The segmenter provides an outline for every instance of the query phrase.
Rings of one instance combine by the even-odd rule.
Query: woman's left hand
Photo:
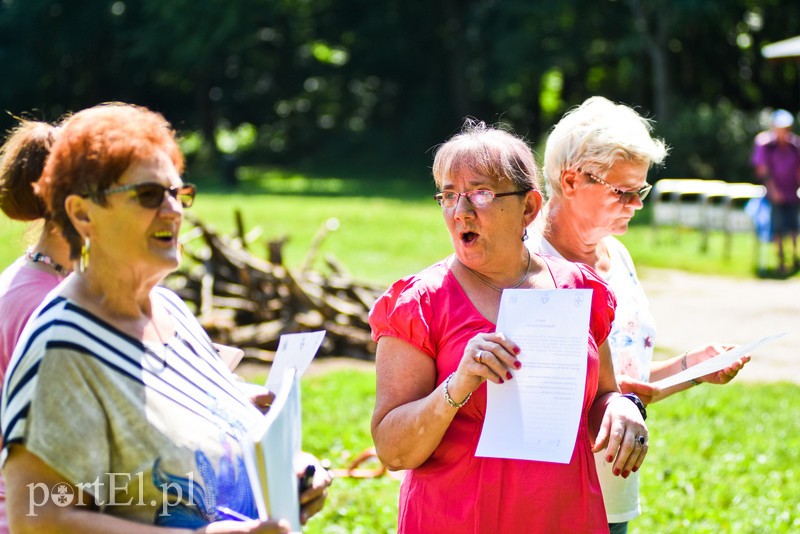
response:
[[[255,407],[259,409],[262,413],[266,414],[269,410],[272,403],[275,399],[275,394],[264,387],[263,391],[258,392],[254,392],[250,398]]]
[[[612,471],[615,476],[626,478],[633,472],[637,471],[643,462],[649,448],[648,431],[641,414],[635,404],[628,399],[618,394],[613,394],[612,399],[608,402],[592,453],[605,450],[604,460],[608,463],[613,463]]]
[[[621,392],[624,393],[633,393],[638,396],[645,406],[651,403],[661,392],[661,388],[649,382],[646,382],[621,374],[616,376],[617,383]]]
[[[327,498],[328,493],[327,488],[332,484],[332,476],[329,471],[325,468],[317,458],[309,453],[302,452],[301,460],[298,465],[302,465],[303,469],[299,476],[303,475],[307,466],[314,466],[314,474],[309,487],[300,493],[300,499],[301,511],[300,518],[301,524],[305,525],[309,518],[316,514],[322,509]]]
[[[238,381],[237,385],[242,392],[249,398],[252,404],[264,414],[268,412],[271,405],[275,399],[275,394],[263,386],[242,381]]]
[[[719,371],[705,375],[697,379],[698,382],[702,382],[721,385],[730,382],[738,373],[751,359],[751,355],[748,354],[741,357],[730,365]],[[697,350],[687,352],[686,357],[692,366],[709,359],[731,350],[737,346],[733,345],[723,345],[711,344]]]

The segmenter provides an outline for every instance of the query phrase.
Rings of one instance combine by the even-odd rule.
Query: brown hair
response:
[[[480,175],[500,181],[509,181],[519,190],[539,189],[540,175],[531,149],[522,139],[504,130],[488,126],[483,122],[468,118],[464,123],[461,132],[455,135],[437,149],[432,170],[437,187],[441,188],[445,177],[456,175],[461,169],[468,169]]]
[[[104,191],[113,185],[133,163],[151,158],[158,151],[166,152],[180,174],[184,170],[184,160],[172,128],[162,115],[142,107],[120,103],[109,103],[99,105],[79,112],[64,121],[61,131],[52,149],[42,176],[37,185],[37,191],[45,201],[55,223],[60,229],[70,246],[70,254],[73,259],[78,256],[81,246],[80,236],[72,224],[65,210],[65,200],[69,195],[76,194],[89,197],[103,206],[106,202]]]
[[[56,137],[57,128],[47,123],[22,119],[17,127],[12,130],[0,150],[0,208],[11,219],[22,221],[32,221],[46,217],[46,206],[43,200],[35,193],[33,185],[41,177],[46,161]]]

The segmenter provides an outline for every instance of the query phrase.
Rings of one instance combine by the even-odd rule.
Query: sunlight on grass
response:
[[[328,178],[322,179],[312,178],[304,174],[296,173],[288,173],[277,170],[263,170],[252,168],[243,168],[240,173],[240,182],[246,188],[260,191],[267,194],[285,194],[290,195],[313,194],[341,194],[354,188],[345,180],[340,178]]]
[[[8,219],[5,215],[0,213],[0,269],[4,269],[23,253],[25,249],[35,243],[39,231],[37,226],[15,221]]]
[[[650,452],[640,472],[643,515],[630,523],[630,534],[663,532],[719,533],[791,533],[800,530],[800,477],[800,423],[794,415],[800,411],[800,387],[793,384],[749,384],[735,382],[724,387],[703,385],[649,407]],[[330,458],[334,467],[344,467],[355,454],[372,445],[369,432],[370,419],[374,403],[375,371],[338,369],[302,379],[304,448],[321,458]],[[305,531],[311,533],[395,533],[399,482],[387,477],[374,479],[339,479],[334,481],[326,509],[311,521]]]
[[[800,481],[800,424],[794,414],[800,412],[800,387],[791,384],[759,385],[736,383],[725,387],[698,387],[653,406],[648,422],[651,432],[651,450],[641,474],[644,515],[631,523],[631,533],[668,532],[722,532],[747,533],[800,531]],[[416,272],[451,253],[451,248],[440,210],[429,196],[435,191],[431,182],[399,179],[395,177],[354,178],[320,178],[294,172],[261,170],[243,174],[241,188],[232,193],[215,186],[202,186],[192,213],[221,233],[231,235],[235,227],[234,211],[241,210],[246,230],[251,233],[250,251],[265,258],[267,241],[286,236],[285,263],[292,269],[301,264],[319,228],[331,218],[339,220],[339,229],[325,237],[313,269],[324,270],[323,257],[333,255],[356,279],[386,285],[401,277]],[[374,403],[374,372],[345,370],[303,379],[304,447],[321,458],[328,458],[335,467],[343,467],[362,450],[372,445],[368,426]],[[639,214],[623,239],[640,269],[655,267],[752,278],[754,243],[751,235],[734,235],[728,258],[722,235],[712,234],[704,252],[700,233],[665,230],[657,233],[647,224],[647,212]],[[387,477],[366,480],[336,479],[326,509],[304,529],[309,533],[392,533],[396,531],[398,481]],[[24,239],[26,225],[1,218],[0,223],[0,267],[4,268],[20,255],[31,238]]]
[[[800,527],[800,482],[797,476],[800,463],[800,424],[794,415],[800,407],[800,387],[789,383],[763,385],[734,383],[724,387],[702,386],[652,406],[648,423],[651,434],[651,450],[641,472],[643,516],[631,523],[631,533],[664,532],[730,533],[797,532]]]
[[[330,460],[332,469],[345,469],[362,450],[373,446],[370,432],[370,420],[375,401],[375,371],[351,370],[345,369],[303,378],[301,384],[303,412],[303,449],[322,459]],[[326,505],[322,512],[313,518],[303,530],[308,534],[392,534],[396,532],[399,481],[387,476],[369,479],[341,478],[335,479]],[[254,383],[263,384],[266,378],[265,374],[252,376],[247,379]]]

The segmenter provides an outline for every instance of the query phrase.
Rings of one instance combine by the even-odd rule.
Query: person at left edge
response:
[[[400,489],[398,533],[498,533],[609,532],[592,452],[604,450],[622,477],[639,468],[647,451],[647,430],[638,406],[618,393],[606,340],[614,313],[614,298],[603,281],[588,267],[529,253],[523,242],[527,225],[538,215],[542,200],[534,156],[525,142],[511,133],[468,120],[462,131],[437,149],[433,165],[434,180],[441,192],[436,195],[455,253],[417,274],[396,282],[376,301],[369,318],[376,345],[377,392],[371,430],[379,458],[391,470],[407,470]],[[495,331],[502,289],[509,288],[589,288],[593,289],[584,394],[579,430],[569,464],[474,456],[486,409],[486,380],[500,385],[515,379],[514,374],[521,366],[519,345]]]
[[[183,160],[171,127],[159,113],[127,104],[106,104],[83,110],[64,121],[37,186],[55,223],[69,243],[74,272],[32,315],[15,349],[4,383],[2,409],[3,446],[2,461],[7,484],[8,513],[12,532],[146,533],[151,532],[289,532],[284,517],[263,521],[219,520],[231,517],[257,517],[255,502],[245,470],[241,448],[249,427],[258,423],[262,415],[238,386],[201,326],[178,296],[157,284],[180,263],[178,240],[184,210],[194,202],[195,187],[182,181]],[[302,497],[304,517],[320,509],[330,480],[320,468],[320,476]]]
[[[47,215],[44,202],[35,194],[33,185],[40,177],[51,146],[58,132],[58,127],[47,123],[22,119],[16,127],[11,131],[0,149],[0,209],[12,220],[30,222],[25,235],[33,235],[37,229],[38,234],[28,250],[0,274],[0,383],[3,378],[15,346],[28,319],[49,292],[55,288],[68,274],[71,267],[67,242]],[[0,476],[0,534],[8,534],[4,480]]]

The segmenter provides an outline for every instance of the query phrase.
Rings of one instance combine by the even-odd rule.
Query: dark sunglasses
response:
[[[164,199],[165,193],[167,193],[178,200],[184,208],[189,208],[193,203],[196,192],[196,187],[192,184],[187,183],[179,186],[167,187],[155,182],[145,182],[116,187],[105,190],[105,195],[129,191],[133,191],[139,204],[144,208],[151,209],[156,209],[160,207]]]

